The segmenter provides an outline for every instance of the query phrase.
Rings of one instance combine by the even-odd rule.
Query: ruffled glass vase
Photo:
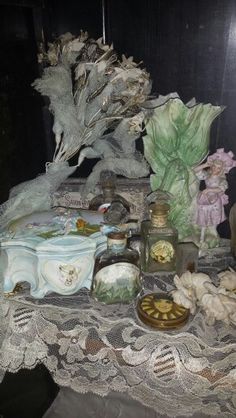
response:
[[[173,196],[171,204],[170,220],[178,230],[180,239],[188,238],[192,239],[194,234],[193,219],[194,213],[196,209],[196,201],[199,190],[199,185],[200,181],[196,176],[193,168],[197,166],[207,157],[209,146],[209,137],[211,125],[214,119],[224,110],[224,106],[214,106],[210,104],[196,104],[195,99],[186,104],[183,103],[176,93],[164,97],[160,96],[154,104],[154,109],[152,115],[146,122],[146,130],[147,134],[143,137],[144,147],[144,154],[154,173],[150,177],[151,189],[154,191],[158,189],[170,192]]]

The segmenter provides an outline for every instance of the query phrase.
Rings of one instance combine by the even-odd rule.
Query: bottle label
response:
[[[127,238],[122,239],[118,239],[108,238],[107,241],[107,245],[109,250],[111,250],[115,252],[123,251],[125,248],[127,244]]]
[[[93,293],[95,297],[102,301],[106,303],[113,303],[122,301],[126,302],[130,301],[134,297],[135,297],[140,289],[140,272],[139,268],[135,265],[127,262],[120,262],[105,267],[98,271],[94,277],[93,288]]]
[[[159,240],[151,246],[150,251],[150,256],[156,261],[162,264],[164,264],[173,260],[175,253],[174,247],[173,246],[170,242],[163,240]]]

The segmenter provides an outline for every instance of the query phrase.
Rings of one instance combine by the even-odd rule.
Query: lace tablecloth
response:
[[[0,365],[3,374],[6,371],[16,372],[21,368],[33,368],[38,363],[43,363],[51,373],[55,381],[61,386],[69,387],[80,393],[92,392],[102,396],[108,395],[110,391],[122,392],[157,411],[170,417],[185,416],[204,412],[206,416],[229,417],[236,417],[236,332],[235,327],[228,326],[219,321],[214,327],[207,326],[204,317],[199,310],[181,330],[165,332],[151,329],[142,324],[136,315],[135,304],[125,305],[104,306],[92,300],[84,289],[72,297],[61,297],[57,295],[50,295],[41,300],[33,300],[27,290],[15,296],[1,301],[2,315]],[[202,260],[199,270],[209,273],[213,280],[217,280],[216,273],[235,263],[229,253]],[[169,291],[172,287],[173,275],[160,275],[144,277],[145,291]]]

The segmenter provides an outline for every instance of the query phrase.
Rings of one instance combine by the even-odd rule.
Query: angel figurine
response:
[[[175,303],[181,305],[190,310],[190,314],[195,314],[197,306],[200,307],[204,314],[208,325],[214,325],[215,321],[221,320],[228,324],[236,325],[236,296],[233,291],[228,291],[224,285],[228,286],[228,282],[226,283],[225,278],[228,276],[229,272],[224,272],[221,278],[224,278],[218,287],[214,285],[211,279],[207,274],[199,272],[200,273],[190,273],[188,270],[179,277],[175,274],[174,282],[176,289],[172,290],[171,294]]]
[[[205,242],[206,229],[214,239],[213,242],[218,244],[218,234],[216,229],[217,225],[224,221],[226,218],[224,210],[224,205],[228,204],[228,197],[225,193],[228,187],[228,185],[225,174],[229,172],[232,168],[236,166],[236,161],[233,160],[234,154],[230,151],[226,153],[222,147],[213,154],[208,157],[206,162],[196,167],[194,170],[198,178],[205,181],[205,189],[199,192],[197,199],[197,204],[194,222],[197,225],[201,228],[200,239],[200,246]]]

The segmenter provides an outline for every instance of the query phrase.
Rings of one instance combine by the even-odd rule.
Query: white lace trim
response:
[[[15,372],[22,368],[33,368],[39,361],[45,365],[59,385],[69,387],[81,393],[91,392],[104,396],[111,391],[127,392],[132,398],[170,417],[176,417],[176,411],[180,415],[189,416],[197,412],[202,412],[207,416],[236,417],[236,337],[235,327],[228,327],[220,321],[213,327],[207,326],[200,310],[180,331],[163,332],[150,329],[143,325],[136,316],[135,305],[124,305],[104,306],[91,300],[87,291],[83,290],[77,296],[63,297],[51,295],[41,300],[33,300],[26,292],[2,303],[3,312],[2,347],[0,354],[0,369]],[[172,277],[164,274],[158,278],[150,277],[144,278],[146,290],[163,291],[170,290],[172,286]],[[215,281],[217,271],[225,269],[233,261],[229,256],[219,259],[215,258],[209,263],[201,265],[201,271],[209,272]]]

